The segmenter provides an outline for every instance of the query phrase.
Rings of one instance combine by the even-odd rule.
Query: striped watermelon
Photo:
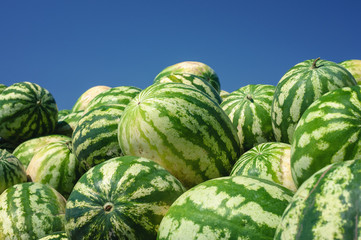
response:
[[[122,153],[118,143],[117,131],[118,125],[124,109],[124,106],[120,105],[105,105],[91,110],[81,117],[73,133],[72,140],[72,150],[79,162],[80,168],[80,172],[84,173],[92,167],[108,159],[122,155]]]
[[[141,89],[136,87],[130,86],[120,86],[118,87],[114,87],[100,93],[91,100],[85,110],[85,112],[87,112],[91,110],[100,106],[118,104],[123,106],[124,107],[137,95],[140,93]]]
[[[337,63],[317,58],[317,59],[307,60],[297,64],[286,72],[277,85],[275,91],[271,112],[272,124],[276,140],[279,142],[292,143],[294,130],[299,120],[303,113],[308,107],[312,103],[322,95],[332,90],[348,86],[352,86],[357,84],[351,73]]]
[[[169,240],[178,239],[204,239],[208,240],[229,239],[273,239],[274,234],[281,219],[282,214],[292,197],[293,193],[286,188],[267,180],[245,176],[229,176],[206,181],[194,187],[183,194],[172,204],[167,213],[162,220],[159,227],[158,238],[160,240],[165,239]]]
[[[222,99],[219,94],[215,89],[209,82],[202,78],[192,74],[186,73],[172,73],[161,78],[155,79],[154,83],[162,83],[171,82],[182,83],[193,86],[199,90],[209,95],[212,99],[218,103],[222,103]]]
[[[361,82],[361,60],[359,59],[349,59],[351,60],[346,60],[342,62],[338,63],[342,66],[348,70],[354,77],[356,81],[360,86]]]
[[[48,144],[53,142],[62,141],[62,140],[66,141],[70,138],[69,137],[61,135],[47,135],[49,136],[44,136],[30,139],[26,141],[25,141],[16,147],[12,154],[18,158],[24,166],[26,169],[34,154],[36,153],[42,148]]]
[[[16,83],[6,88],[0,95],[0,137],[1,137],[10,142],[18,143],[36,137],[49,134],[53,132],[58,119],[58,112],[56,103],[51,93],[42,87],[34,83],[26,82],[19,82],[21,83]]]
[[[78,172],[78,162],[75,156],[71,150],[71,138],[69,138],[68,141],[59,141],[51,143],[41,149],[34,155],[27,168],[26,172],[33,182],[38,182],[43,184],[47,184],[55,189],[66,198],[68,197],[78,179],[80,178],[80,174]]]
[[[66,201],[58,192],[49,186],[38,183],[28,182],[14,185],[3,192],[0,196],[0,239],[4,239],[21,240],[25,239],[30,240],[36,240],[51,233],[64,230],[65,215],[65,207]]]
[[[233,125],[237,128],[241,146],[246,151],[259,144],[260,143],[273,141],[275,140],[272,128],[271,117],[271,108],[275,87],[271,85],[259,84],[255,85],[251,84],[240,88],[235,91],[230,93],[227,97],[221,104],[221,106],[233,123]]]
[[[102,92],[107,90],[111,88],[110,87],[101,85],[97,86],[95,86],[90,88],[83,93],[77,100],[73,106],[72,109],[73,112],[81,111],[86,109],[90,101],[96,96]]]
[[[361,189],[360,185],[361,179],[361,159],[360,159],[331,164],[321,169],[303,183],[294,196],[284,213],[275,235],[275,239],[322,239],[326,240],[333,239],[360,239],[361,233],[360,223],[361,221],[361,212],[360,208],[361,204]]]
[[[222,98],[222,102],[225,98],[227,98],[230,93],[228,91],[222,90],[221,90],[219,94],[220,94],[220,97]]]
[[[67,235],[65,231],[60,231],[62,232],[57,232],[46,236],[39,239],[40,240],[68,240],[68,239]]]
[[[150,86],[141,92],[125,109],[119,124],[119,130],[118,135],[120,147],[125,155],[141,156],[155,161],[164,167],[180,180],[187,188],[209,179],[229,175],[232,166],[240,156],[240,147],[236,129],[221,107],[207,95],[191,86],[180,83],[158,83]]]
[[[243,154],[235,164],[233,167],[230,176],[238,176],[242,175],[247,176],[252,176],[260,178],[269,180],[282,185],[287,188],[293,191],[296,191],[296,187],[292,178],[290,163],[290,159],[291,145],[289,144],[278,142],[269,142],[265,143],[262,143],[254,147]]]
[[[58,113],[58,119],[62,118],[63,117],[64,117],[72,112],[72,110],[68,109],[61,109],[63,110],[59,110]]]
[[[157,230],[160,222],[169,207],[185,190],[181,183],[167,171],[159,165],[152,161],[144,158],[129,156],[124,156],[111,159],[92,168],[80,178],[69,198],[66,205],[66,229],[69,239],[74,239],[78,240],[85,239],[99,240],[116,239],[155,239]]]
[[[3,84],[0,84],[0,94],[7,86]]]
[[[26,182],[27,180],[27,176],[24,167],[18,159],[12,154],[5,150],[1,149],[0,150],[0,194],[8,188],[14,185],[19,183]]]
[[[155,77],[154,82],[156,82],[161,78],[168,75],[175,73],[186,73],[195,75],[204,79],[210,83],[214,88],[217,92],[220,92],[220,82],[218,77],[216,73],[211,67],[204,63],[196,61],[185,61],[169,66],[164,69]]]
[[[361,122],[361,86],[357,85],[352,87],[347,87],[331,91],[321,97],[310,106],[303,114],[296,128],[294,135],[294,140],[291,149],[291,166],[293,178],[298,187],[313,174],[320,169],[329,164],[346,160],[361,158],[361,130],[360,126]]]
[[[72,112],[59,118],[54,132],[55,134],[64,135],[70,137],[72,137],[73,132],[75,129],[80,119],[84,114],[84,111],[75,111],[77,112]]]

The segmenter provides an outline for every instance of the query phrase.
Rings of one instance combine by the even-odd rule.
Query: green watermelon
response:
[[[111,88],[100,93],[91,100],[85,110],[85,112],[87,112],[91,110],[100,106],[118,104],[123,106],[124,108],[130,101],[130,100],[140,93],[141,89],[136,87],[128,86],[121,86],[117,87]]]
[[[74,239],[78,240],[87,239],[97,240],[118,239],[155,239],[157,230],[160,222],[169,207],[185,190],[181,183],[167,171],[153,161],[143,158],[131,156],[124,156],[111,159],[92,168],[82,176],[74,188],[66,204],[66,229],[69,239]]]
[[[289,144],[278,142],[268,142],[266,143],[262,143],[254,147],[243,154],[238,160],[233,167],[230,176],[238,176],[242,175],[247,176],[252,176],[260,178],[269,180],[282,185],[287,188],[293,191],[297,191],[292,177],[290,163],[290,159],[291,145]]]
[[[17,184],[5,190],[0,196],[0,239],[10,239],[15,240],[19,239],[36,240],[51,233],[59,231],[64,231],[65,215],[65,207],[66,201],[58,192],[49,186],[38,183],[29,182]]]
[[[293,143],[291,147],[291,167],[293,179],[298,187],[313,174],[320,169],[332,163],[358,158],[361,158],[361,118],[361,86],[357,85],[352,87],[347,87],[331,91],[321,97],[310,106],[303,114],[295,130]]]
[[[340,63],[339,64],[348,70],[354,77],[356,81],[360,86],[361,82],[361,60],[359,59],[349,59],[351,60],[346,60]]]
[[[44,135],[50,134],[54,131],[58,118],[58,109],[54,98],[46,89],[34,83],[26,82],[19,82],[21,83],[16,83],[6,88],[0,95],[0,137],[1,137],[10,142],[16,143],[20,143],[31,138],[38,137]]]
[[[292,197],[293,193],[286,188],[273,182],[257,178],[245,176],[230,176],[209,180],[197,185],[184,193],[172,204],[167,213],[162,220],[159,229],[157,239],[161,240],[164,239],[170,240],[177,239],[204,239],[208,240],[229,239],[273,239],[274,234],[279,223],[283,212],[288,205]]]
[[[78,161],[75,156],[72,152],[71,147],[71,137],[66,141],[59,141],[51,143],[41,149],[34,155],[27,168],[27,174],[33,182],[38,182],[43,184],[47,184],[55,189],[67,199],[74,186],[80,177],[78,170]]]
[[[285,75],[281,79],[277,85],[275,91],[271,111],[272,125],[276,140],[279,142],[292,143],[295,128],[300,118],[304,112],[314,101],[327,92],[343,87],[357,85],[355,80],[351,73],[337,63],[317,58],[315,59],[307,60],[297,64],[287,71]]]
[[[5,150],[1,149],[0,150],[0,194],[5,190],[10,187],[16,184],[26,182],[27,180],[27,176],[24,167],[18,159],[12,154]]]
[[[72,112],[72,110],[68,109],[61,109],[63,110],[59,110],[58,113],[58,119],[62,118],[63,117],[64,117]]]
[[[271,108],[275,87],[271,85],[259,84],[255,85],[251,84],[240,88],[235,91],[230,93],[227,97],[221,104],[222,109],[225,111],[238,131],[238,136],[243,150],[246,151],[261,143],[275,141],[271,120]]]
[[[223,90],[221,90],[219,94],[220,94],[220,96],[222,99],[222,101],[227,98],[230,93],[230,92]]]
[[[214,88],[217,92],[220,92],[220,82],[218,76],[214,70],[211,67],[204,63],[196,61],[185,61],[169,66],[164,69],[155,77],[154,82],[156,82],[161,78],[168,75],[175,73],[186,73],[195,75],[204,79],[210,83]]]
[[[72,135],[80,119],[84,114],[84,111],[75,111],[77,112],[72,112],[59,118],[54,132],[55,134],[64,135],[70,137],[72,137]]]
[[[84,173],[92,167],[113,157],[121,156],[122,152],[118,143],[117,131],[118,125],[124,109],[124,106],[120,105],[105,105],[92,109],[81,117],[73,133],[72,140],[72,150],[79,162],[80,172]]]
[[[83,111],[86,109],[90,101],[96,96],[102,92],[110,89],[110,87],[101,85],[99,85],[90,88],[83,93],[82,94],[77,100],[73,106],[72,108],[72,112]]]
[[[16,147],[13,152],[13,155],[17,157],[21,162],[24,166],[26,169],[34,154],[36,153],[42,148],[48,144],[50,143],[65,140],[66,142],[69,138],[68,136],[60,135],[47,135],[49,136],[44,136],[30,139],[26,141],[25,141]]]
[[[52,234],[46,236],[39,239],[40,240],[68,240],[68,239],[67,235],[65,231],[61,231],[61,232],[52,233]]]
[[[0,94],[7,86],[3,84],[0,84]]]
[[[331,239],[360,239],[361,233],[360,223],[361,221],[361,212],[360,208],[361,204],[361,189],[360,185],[361,179],[361,159],[351,160],[335,163],[327,166],[318,171],[304,182],[300,187],[284,212],[281,220],[275,235],[275,239],[322,239],[326,240]]]
[[[155,79],[154,83],[162,83],[171,82],[182,83],[193,86],[199,90],[209,95],[212,99],[218,103],[222,103],[222,99],[219,94],[209,82],[202,78],[192,74],[186,73],[172,73],[161,78]]]
[[[229,175],[232,166],[239,157],[241,152],[236,129],[222,108],[207,95],[193,87],[182,83],[160,83],[149,86],[128,104],[119,123],[118,136],[120,147],[125,155],[141,156],[155,161],[164,167],[180,180],[186,187],[190,187],[209,179]]]

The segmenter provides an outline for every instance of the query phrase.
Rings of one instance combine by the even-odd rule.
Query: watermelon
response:
[[[53,135],[44,136],[30,139],[26,141],[25,141],[16,147],[13,152],[13,155],[17,157],[24,166],[26,169],[34,154],[36,153],[42,148],[48,144],[52,142],[60,141],[65,140],[66,142],[69,138],[69,137],[62,135],[55,135],[51,134]]]
[[[0,94],[7,86],[3,84],[0,84]]]
[[[227,98],[230,93],[231,92],[229,92],[225,90],[221,90],[219,94],[222,99],[222,101],[226,98]]]
[[[219,94],[209,82],[202,78],[192,74],[186,73],[172,73],[161,78],[155,79],[154,83],[162,83],[171,82],[182,83],[193,86],[199,90],[209,95],[212,99],[218,103],[222,103],[222,99]]]
[[[359,59],[350,59],[339,63],[342,66],[348,70],[354,77],[356,81],[360,86],[361,82],[361,60]]]
[[[41,149],[34,155],[27,168],[26,172],[33,182],[37,182],[50,185],[66,198],[68,197],[78,179],[80,178],[80,174],[78,171],[78,161],[75,156],[72,152],[71,147],[71,137],[66,141],[59,141],[51,143]]]
[[[91,100],[85,110],[85,112],[87,112],[91,110],[100,106],[118,104],[123,106],[124,108],[130,101],[130,100],[140,93],[141,89],[136,87],[130,86],[121,86],[117,87],[111,88],[100,93]]]
[[[0,239],[19,239],[36,240],[49,234],[59,231],[64,231],[65,215],[65,207],[66,201],[58,192],[49,186],[38,183],[29,182],[17,184],[5,190],[0,196]]]
[[[10,153],[12,153],[16,148],[19,144],[9,142],[6,140],[0,137],[0,149],[4,149],[6,150]]]
[[[63,231],[59,232],[53,233],[39,239],[40,240],[68,240],[68,239],[67,235],[65,231]]]
[[[154,84],[145,89],[135,98],[131,101],[125,109],[119,123],[118,136],[120,147],[125,155],[141,156],[152,160],[158,163],[169,171],[175,176],[188,188],[209,179],[229,175],[232,166],[240,156],[241,150],[236,129],[222,108],[207,95],[193,87],[185,84],[173,83],[164,83]]]
[[[73,152],[78,160],[79,161],[80,173],[84,173],[92,167],[113,157],[121,156],[122,152],[118,143],[117,128],[125,106],[119,105],[105,105],[92,109],[81,117],[73,133],[72,140],[72,146]]]
[[[42,87],[34,83],[26,82],[19,82],[21,83],[16,83],[6,88],[0,95],[0,137],[1,137],[10,142],[16,143],[20,143],[28,139],[52,133],[58,120],[58,109],[55,100],[49,91]]]
[[[238,160],[233,167],[230,176],[237,176],[241,175],[248,176],[252,176],[260,178],[269,180],[282,185],[287,188],[293,191],[296,191],[296,187],[293,180],[291,172],[290,159],[291,145],[289,144],[278,142],[269,142],[265,143],[262,143],[254,147],[243,154]]]
[[[155,77],[154,82],[156,82],[161,78],[168,75],[175,73],[186,73],[195,75],[204,79],[210,83],[214,88],[217,92],[220,92],[220,82],[218,76],[214,70],[211,67],[204,63],[196,61],[183,61],[167,67],[164,69]]]
[[[59,118],[54,132],[55,134],[64,135],[70,137],[72,137],[72,135],[80,119],[84,114],[84,111],[75,111],[77,112],[72,112]]]
[[[58,119],[62,118],[63,117],[64,117],[72,112],[72,110],[68,109],[61,109],[63,110],[59,110],[58,113]]]
[[[361,233],[360,225],[361,219],[361,211],[360,209],[361,201],[360,197],[361,193],[360,181],[361,183],[361,159],[356,159],[331,164],[326,166],[318,171],[304,182],[295,194],[289,205],[285,210],[275,235],[275,239],[283,239],[287,240],[292,239],[360,239]]]
[[[293,193],[289,190],[278,184],[267,180],[246,176],[228,176],[209,180],[199,184],[182,194],[171,206],[161,222],[158,233],[157,239],[161,240],[164,239],[170,240],[177,239],[205,239],[209,240],[228,239],[273,239],[274,234],[279,223],[283,212],[288,205],[292,197]]]
[[[107,90],[111,88],[110,87],[101,85],[99,85],[90,88],[83,93],[82,94],[77,100],[73,106],[72,108],[72,112],[76,112],[78,111],[85,110],[87,107],[90,101],[96,96],[102,92]]]
[[[322,96],[307,109],[302,116],[295,130],[293,143],[291,147],[291,165],[292,175],[296,185],[299,186],[313,174],[320,169],[332,163],[359,158],[361,158],[361,131],[360,127],[361,121],[361,86],[357,85],[352,87],[346,87],[332,91]]]
[[[69,239],[75,239],[79,240],[84,239],[100,240],[115,239],[155,239],[157,230],[160,222],[170,206],[185,190],[181,183],[167,171],[153,161],[144,158],[131,156],[123,156],[111,159],[92,168],[82,176],[74,188],[66,204],[66,223],[65,227]]]
[[[16,184],[26,182],[27,180],[27,176],[24,167],[18,159],[12,154],[5,150],[1,149],[0,150],[0,194],[5,190],[10,187]]]
[[[292,143],[295,128],[300,118],[306,109],[318,98],[329,91],[344,87],[358,85],[351,73],[337,63],[317,58],[315,59],[307,60],[297,64],[287,71],[278,83],[275,90],[271,111],[272,125],[276,141],[288,143]]]
[[[221,104],[222,109],[225,111],[238,131],[238,136],[243,150],[246,151],[261,143],[275,141],[271,120],[271,108],[275,87],[271,85],[259,84],[256,85],[250,84],[230,93],[227,97]]]

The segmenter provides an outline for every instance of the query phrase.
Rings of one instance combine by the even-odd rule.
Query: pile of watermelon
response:
[[[361,60],[349,60],[338,63],[317,58],[300,62],[289,69],[275,86],[263,84],[245,85],[232,92],[222,91],[218,74],[205,63],[186,61],[164,68],[144,90],[134,86],[95,86],[85,91],[74,104],[72,109],[58,109],[54,98],[49,91],[33,82],[19,82],[9,86],[0,83],[0,239],[176,239],[204,239],[208,240],[229,239],[359,239],[361,234],[361,85]]]

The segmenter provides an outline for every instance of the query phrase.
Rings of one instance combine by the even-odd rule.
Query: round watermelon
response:
[[[169,207],[185,190],[181,183],[167,171],[153,161],[143,158],[131,156],[124,156],[111,159],[92,168],[82,176],[75,186],[66,204],[66,231],[69,238],[78,240],[87,239],[97,240],[118,239],[155,239],[159,224]]]
[[[110,87],[101,85],[97,85],[99,86],[95,86],[88,89],[79,97],[75,103],[72,108],[72,112],[75,112],[83,110],[84,111],[87,107],[90,101],[96,96],[102,92],[110,89]]]
[[[348,70],[354,77],[356,81],[360,86],[361,82],[361,59],[351,59],[338,63],[342,66]]]
[[[322,96],[307,109],[302,116],[295,130],[293,143],[291,147],[291,172],[296,185],[299,186],[317,171],[329,164],[357,158],[361,158],[361,97],[361,86],[357,85],[352,87],[346,87],[334,90]]]
[[[63,135],[70,137],[72,137],[72,135],[80,119],[84,114],[84,111],[80,110],[82,111],[77,111],[64,115],[61,117],[59,117],[54,133],[56,134]]]
[[[282,219],[279,224],[274,239],[282,239],[286,240],[293,239],[359,239],[361,234],[361,230],[359,225],[361,221],[361,209],[360,211],[361,201],[360,197],[361,193],[360,181],[361,183],[361,159],[355,159],[331,164],[321,169],[309,178],[301,185],[283,214]]]
[[[229,175],[233,165],[239,157],[241,152],[236,129],[222,108],[207,95],[193,87],[182,83],[158,83],[146,88],[135,98],[127,106],[119,123],[118,136],[120,147],[125,155],[141,156],[153,160],[163,166],[181,181],[187,188],[209,179]]]
[[[9,142],[20,143],[31,138],[38,137],[44,135],[50,134],[54,131],[58,118],[58,109],[55,100],[49,91],[42,87],[34,83],[28,82],[19,82],[21,83],[16,83],[6,88],[0,95],[0,136]]]
[[[271,108],[275,87],[271,85],[259,84],[256,85],[250,84],[230,93],[227,97],[221,104],[222,109],[225,111],[238,131],[238,135],[242,149],[246,151],[261,143],[275,141],[271,120]]]
[[[262,179],[246,176],[229,176],[206,181],[192,188],[184,193],[172,204],[167,213],[162,220],[159,229],[157,239],[161,240],[165,239],[169,240],[178,239],[205,239],[209,240],[228,239],[273,239],[274,234],[279,223],[283,212],[289,204],[293,194],[291,191],[276,183]]]
[[[300,118],[306,109],[318,98],[329,91],[344,87],[357,85],[356,81],[349,71],[337,63],[317,58],[318,59],[310,59],[297,64],[287,71],[278,83],[275,90],[271,111],[272,125],[276,140],[279,142],[292,143],[295,128]]]

